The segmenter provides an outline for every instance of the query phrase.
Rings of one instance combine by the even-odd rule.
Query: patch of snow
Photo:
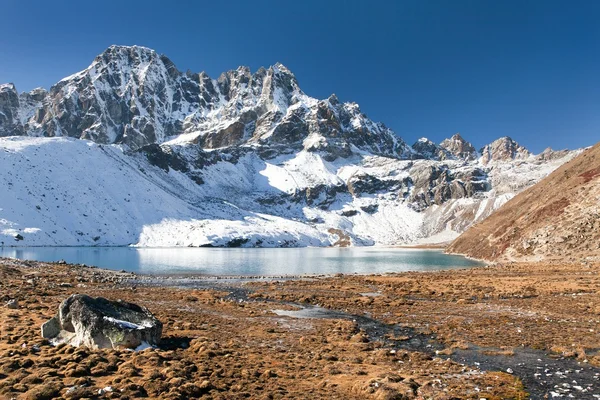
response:
[[[108,321],[126,329],[133,329],[142,330],[146,328],[150,328],[152,326],[149,324],[140,324],[142,325],[137,324],[127,321],[116,319],[112,317],[104,316],[104,320]]]

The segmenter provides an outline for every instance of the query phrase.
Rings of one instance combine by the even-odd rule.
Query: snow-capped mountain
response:
[[[205,74],[181,73],[168,58],[150,49],[137,46],[111,46],[85,70],[61,80],[46,93],[40,89],[19,96],[14,85],[3,85],[0,89],[0,111],[5,117],[0,135],[26,134],[32,136],[64,136],[90,140],[104,144],[123,143],[132,149],[176,139],[197,144],[206,150],[236,145],[257,145],[287,152],[302,150],[321,150],[332,158],[349,155],[353,147],[370,153],[396,157],[406,155],[410,148],[382,124],[375,124],[363,114],[355,103],[340,103],[334,94],[326,100],[319,101],[304,94],[293,74],[280,63],[267,69],[261,68],[253,75],[246,66],[224,73],[215,81]]]
[[[384,125],[370,120],[355,103],[341,103],[335,95],[321,101],[304,94],[292,72],[280,64],[251,73],[245,66],[212,79],[204,73],[180,73],[169,59],[149,49],[136,46],[111,46],[83,71],[62,80],[48,90],[41,89],[19,94],[13,84],[0,85],[0,137],[1,184],[6,190],[0,196],[0,241],[13,245],[95,245],[190,246],[213,245],[273,246],[398,244],[452,239],[475,221],[484,218],[519,191],[535,183],[577,153],[547,151],[536,157],[507,137],[484,147],[482,157],[459,133],[437,145],[423,138],[411,147]]]

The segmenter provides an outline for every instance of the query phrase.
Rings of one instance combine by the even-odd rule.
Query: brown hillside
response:
[[[472,227],[455,240],[446,251],[453,253],[457,253],[488,260],[529,260],[556,259],[565,260],[600,259],[600,142],[558,169],[537,184],[517,195],[488,218]]]

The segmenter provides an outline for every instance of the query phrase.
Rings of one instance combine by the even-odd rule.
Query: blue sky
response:
[[[39,1],[3,0],[0,4],[0,82],[14,82],[20,92],[40,86],[47,88],[62,78],[88,66],[96,55],[112,44],[137,44],[153,48],[171,58],[180,70],[205,71],[215,78],[223,71],[245,64],[253,70],[280,61],[293,71],[307,94],[323,99],[335,92],[342,101],[356,101],[370,118],[383,122],[410,143],[423,136],[438,142],[458,131],[478,148],[501,136],[508,135],[537,153],[547,146],[559,149],[591,145],[600,140],[600,1],[505,0],[327,1],[148,1]]]

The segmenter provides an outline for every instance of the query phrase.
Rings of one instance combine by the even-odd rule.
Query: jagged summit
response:
[[[484,147],[481,151],[482,156],[481,161],[485,164],[496,161],[505,161],[519,159],[524,159],[530,157],[532,154],[524,147],[520,145],[510,137],[506,136],[498,139]]]
[[[63,79],[46,91],[40,88],[20,95],[12,83],[0,85],[0,136],[26,135],[31,136],[64,136],[87,139],[104,144],[124,144],[134,150],[153,144],[176,143],[192,143],[204,149],[214,149],[235,146],[259,147],[263,157],[303,150],[322,153],[327,161],[364,153],[402,159],[462,160],[471,161],[479,158],[475,148],[458,133],[438,144],[420,140],[410,147],[389,128],[368,118],[355,102],[342,103],[335,94],[323,100],[313,98],[304,93],[292,71],[280,62],[252,73],[249,67],[243,66],[224,72],[214,79],[205,72],[181,72],[169,58],[143,46],[112,45],[98,55],[86,69]],[[509,138],[502,138],[482,148],[481,161],[485,164],[496,160],[523,159],[531,154]]]
[[[446,150],[455,157],[462,160],[473,160],[477,158],[477,154],[475,149],[472,144],[464,139],[459,133],[455,133],[452,137],[441,142],[439,146]]]
[[[5,84],[0,84],[0,91],[16,91],[16,89],[14,83],[3,83]]]
[[[46,93],[38,92],[19,97],[14,86],[4,85],[0,95],[0,135],[61,136],[89,139],[99,143],[122,143],[135,150],[148,145],[175,141],[195,143],[206,149],[247,145],[264,147],[264,154],[275,154],[302,149],[324,153],[328,159],[348,156],[356,151],[401,158],[411,154],[411,149],[393,132],[382,124],[373,122],[353,103],[342,103],[335,97],[325,100],[314,99],[303,92],[294,74],[280,62],[252,73],[248,67],[242,67],[222,73],[216,80],[204,73],[180,72],[171,60],[151,49],[141,46],[121,46],[113,45],[97,56],[89,67],[58,82]]]
[[[154,50],[150,48],[144,46],[136,45],[111,45],[97,56],[96,59],[105,58],[125,56],[131,57],[134,56],[143,56],[146,58],[159,57],[159,54]]]
[[[424,137],[419,139],[412,145],[412,149],[416,152],[416,158],[422,158],[436,160],[442,160],[451,159],[454,157],[448,151],[427,138]]]

